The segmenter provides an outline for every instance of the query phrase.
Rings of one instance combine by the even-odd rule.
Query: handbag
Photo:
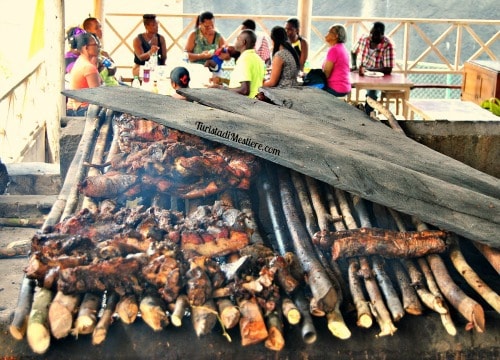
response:
[[[492,97],[491,99],[485,100],[481,103],[481,107],[490,111],[497,116],[500,116],[500,100],[497,98]]]
[[[306,86],[316,87],[322,89],[323,89],[326,84],[327,80],[327,79],[322,69],[311,69],[305,76],[303,81],[303,85]]]

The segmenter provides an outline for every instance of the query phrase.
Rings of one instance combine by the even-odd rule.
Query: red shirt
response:
[[[361,65],[369,69],[388,67],[393,68],[395,64],[395,53],[394,46],[389,37],[383,36],[382,40],[375,49],[370,49],[370,35],[367,35],[360,38],[352,50],[354,52],[361,55]]]

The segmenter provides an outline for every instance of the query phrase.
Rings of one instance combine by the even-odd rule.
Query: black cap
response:
[[[189,87],[190,77],[189,71],[184,67],[176,67],[171,71],[170,75],[170,79],[179,86],[185,88]]]

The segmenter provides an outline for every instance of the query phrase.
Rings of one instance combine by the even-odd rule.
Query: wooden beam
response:
[[[497,179],[432,150],[367,117],[363,112],[323,91],[304,87],[289,89],[269,89],[278,106],[247,98],[230,91],[215,89],[185,89],[179,92],[197,103],[186,102],[128,87],[104,87],[74,91],[63,91],[66,95],[115,110],[146,118],[167,126],[231,146],[292,169],[364,198],[407,214],[418,216],[423,221],[495,247],[500,247],[498,236],[500,232],[500,185]]]

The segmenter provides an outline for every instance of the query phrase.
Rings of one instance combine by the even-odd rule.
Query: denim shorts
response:
[[[75,110],[76,109],[67,109],[66,112],[66,116],[80,116],[78,117],[86,116],[88,108],[88,106],[84,106],[86,107],[80,107]]]

